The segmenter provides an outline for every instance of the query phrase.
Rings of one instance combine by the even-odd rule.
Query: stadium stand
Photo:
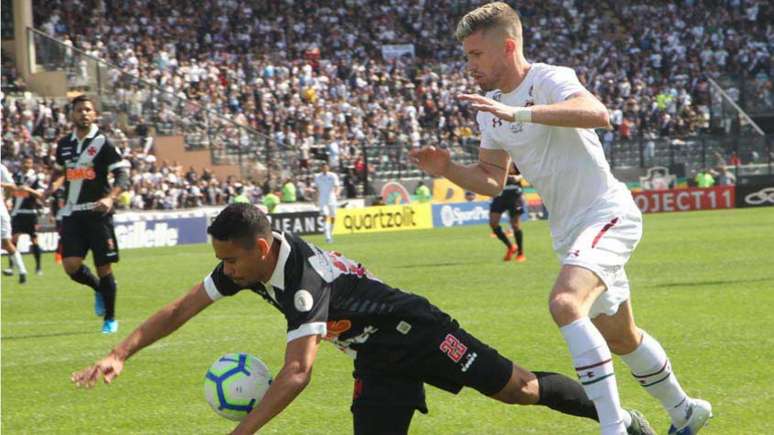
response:
[[[170,200],[159,192],[199,190],[205,203],[228,197],[229,181],[192,186],[172,163],[154,162],[149,136],[182,134],[188,150],[211,149],[213,158],[259,160],[275,171],[263,188],[273,190],[291,175],[303,184],[316,166],[309,163],[327,158],[344,173],[388,179],[420,175],[406,160],[407,149],[425,144],[449,147],[458,160],[475,160],[477,144],[473,113],[454,96],[475,86],[465,74],[463,57],[450,29],[462,13],[479,2],[449,0],[372,2],[360,0],[257,2],[210,0],[195,3],[179,0],[150,1],[47,0],[44,7],[33,7],[35,26],[50,37],[117,67],[106,69],[101,86],[113,89],[102,98],[103,124],[127,150],[135,171],[137,207],[173,207],[192,204],[188,196]],[[592,2],[552,0],[519,2],[519,9],[527,25],[525,53],[540,61],[569,65],[610,110],[613,130],[599,132],[611,163],[615,168],[685,165],[686,172],[711,166],[717,153],[725,161],[735,158],[747,163],[763,162],[771,158],[764,142],[744,150],[742,123],[711,90],[707,76],[722,82],[732,97],[750,112],[774,113],[771,60],[774,10],[769,3],[755,0],[687,0],[665,6],[648,2]],[[9,96],[3,102],[5,158],[33,154],[45,165],[53,135],[62,133],[62,105],[25,99],[23,104]],[[383,60],[383,44],[410,44],[415,55]],[[82,58],[71,56],[69,68],[71,84],[88,68]],[[12,69],[3,68],[4,93],[21,89]],[[213,112],[224,115],[225,121],[206,115]],[[37,60],[46,63],[46,52],[42,49]]]

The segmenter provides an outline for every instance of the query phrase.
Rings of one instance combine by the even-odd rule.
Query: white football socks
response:
[[[326,241],[331,241],[332,239],[331,232],[332,234],[331,222],[326,219],[324,227]]]
[[[583,317],[559,329],[568,345],[578,377],[589,399],[593,401],[598,413],[601,431],[601,435],[615,435],[626,434],[626,412],[621,408],[613,366],[611,353],[604,339],[588,317]]]
[[[27,271],[21,254],[17,249],[14,254],[11,257],[15,266],[18,268],[20,276],[21,275],[26,275]]]
[[[671,364],[662,346],[653,338],[644,331],[642,331],[643,340],[636,350],[631,353],[621,356],[622,360],[629,366],[635,379],[655,398],[660,401],[662,405],[670,415],[673,425],[678,428],[686,424],[692,403],[691,399],[685,393],[671,370]]]

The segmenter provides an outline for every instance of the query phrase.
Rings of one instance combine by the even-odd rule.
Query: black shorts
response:
[[[63,218],[61,225],[61,241],[63,258],[72,257],[84,258],[90,249],[93,253],[95,266],[101,266],[119,261],[119,253],[117,240],[115,234],[112,215],[104,215],[92,212],[79,212]]]
[[[31,237],[35,237],[37,235],[36,231],[36,227],[38,222],[38,214],[18,214],[14,216],[13,215],[11,224],[12,228],[12,234],[27,234]]]
[[[509,198],[497,197],[493,199],[490,205],[490,212],[500,214],[507,212],[512,219],[521,215],[524,211],[521,198],[520,196],[513,198]]]
[[[514,363],[454,324],[448,328],[439,327],[416,351],[422,354],[412,365],[395,371],[373,370],[358,365],[356,360],[355,381],[352,408],[356,433],[406,433],[414,409],[426,414],[427,406],[425,400],[424,384],[426,383],[455,394],[465,387],[473,388],[487,396],[494,395],[504,388],[512,376]],[[395,430],[394,425],[405,421],[406,431]]]

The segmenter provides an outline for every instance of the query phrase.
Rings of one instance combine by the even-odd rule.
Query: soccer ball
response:
[[[272,381],[272,377],[267,366],[257,357],[244,353],[229,353],[218,358],[209,369],[205,377],[204,386],[205,398],[216,413],[230,420],[241,421],[260,401],[268,389]]]

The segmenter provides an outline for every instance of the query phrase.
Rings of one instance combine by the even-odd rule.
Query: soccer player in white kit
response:
[[[16,248],[12,241],[11,218],[7,209],[5,199],[5,191],[7,190],[12,193],[25,189],[25,187],[17,187],[9,171],[4,164],[0,164],[0,236],[2,247],[8,254],[11,259],[12,264],[18,268],[19,272],[19,282],[23,285],[26,281],[27,271],[20,252]]]
[[[337,202],[340,189],[339,177],[335,174],[329,171],[329,166],[326,162],[321,167],[321,172],[315,176],[314,183],[318,191],[318,202],[320,213],[324,216],[325,222],[325,238],[328,243],[332,242],[332,234],[335,221]]]
[[[481,133],[479,163],[465,166],[451,162],[448,150],[426,147],[410,153],[414,162],[428,173],[445,177],[466,189],[487,195],[497,195],[502,189],[511,158],[541,196],[548,210],[554,250],[561,262],[561,270],[549,297],[549,309],[569,348],[578,377],[598,411],[602,435],[626,434],[631,418],[621,409],[610,352],[617,354],[629,367],[634,377],[668,411],[672,423],[668,434],[694,434],[703,427],[711,416],[711,406],[708,402],[687,396],[676,379],[664,350],[658,342],[635,324],[629,299],[629,285],[624,266],[641,238],[642,230],[641,214],[625,185],[612,175],[594,128],[609,127],[608,112],[604,105],[583,87],[572,69],[525,61],[523,53],[522,29],[519,15],[504,2],[486,4],[468,14],[459,22],[455,36],[462,42],[471,75],[487,94],[459,96],[479,111],[477,119]]]

